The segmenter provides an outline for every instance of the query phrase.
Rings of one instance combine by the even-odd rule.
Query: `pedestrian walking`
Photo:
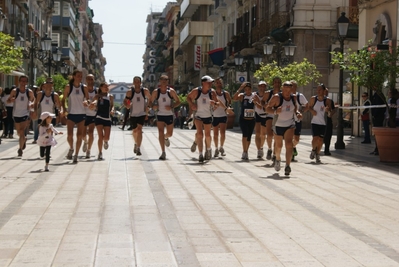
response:
[[[12,90],[9,97],[7,101],[9,103],[14,103],[13,110],[13,117],[15,125],[15,128],[19,137],[19,147],[17,152],[19,157],[22,157],[23,151],[26,147],[27,138],[26,135],[26,130],[28,129],[30,122],[30,110],[34,108],[33,106],[35,100],[33,92],[27,86],[28,81],[28,77],[23,75],[19,77],[19,87]]]
[[[210,160],[212,156],[211,141],[212,109],[217,106],[217,100],[215,91],[211,88],[214,81],[214,79],[207,75],[206,75],[201,78],[201,86],[194,88],[187,96],[187,101],[192,111],[195,111],[194,122],[196,127],[195,142],[198,147],[199,155],[199,161],[201,164],[205,160]],[[205,157],[203,153],[204,141],[205,143]]]
[[[78,70],[75,70],[72,75],[72,78],[66,86],[63,93],[64,97],[62,99],[63,110],[65,114],[67,111],[67,140],[70,147],[66,158],[70,160],[72,159],[74,164],[78,162],[78,157],[79,151],[81,147],[84,134],[86,111],[85,107],[87,107],[89,98],[87,89],[86,85],[82,84],[82,71]],[[77,126],[75,150],[74,149],[74,141],[73,136],[75,124]],[[68,102],[68,107],[66,107],[66,102]],[[74,151],[76,153],[73,155]]]
[[[37,142],[37,143],[40,147],[40,157],[45,159],[45,164],[44,171],[49,171],[48,167],[50,159],[51,147],[56,145],[57,143],[54,137],[54,135],[61,134],[63,134],[63,132],[56,130],[53,126],[52,121],[55,117],[55,114],[46,111],[41,113],[40,117],[39,132],[39,136]]]
[[[82,150],[85,154],[86,152],[85,158],[90,158],[92,145],[94,141],[94,137],[95,121],[97,111],[95,107],[96,106],[88,106],[86,107],[85,108],[85,113],[86,115],[84,124],[83,137],[83,143]],[[89,101],[88,99],[89,104],[94,101],[95,96],[99,93],[98,92],[97,88],[95,88],[94,83],[94,75],[89,73],[86,77],[86,84],[88,93]]]
[[[213,137],[215,148],[215,152],[214,157],[218,157],[220,152],[220,156],[227,156],[224,149],[224,145],[226,136],[227,122],[227,115],[228,109],[231,104],[231,97],[228,91],[225,91],[223,88],[224,86],[222,78],[219,77],[215,79],[215,91],[217,99],[217,103],[213,112],[213,119],[212,123],[213,129]],[[220,136],[220,142],[218,141]]]
[[[248,154],[249,146],[250,148],[251,139],[255,125],[255,104],[254,99],[256,100],[255,94],[252,91],[252,87],[250,82],[244,82],[239,88],[233,96],[233,100],[241,102],[241,111],[239,120],[240,128],[242,132],[242,150],[243,150],[241,159],[245,160],[249,160]],[[245,92],[241,93],[242,89]]]
[[[98,94],[94,97],[93,102],[90,103],[90,108],[96,108],[95,125],[97,130],[98,136],[98,149],[99,153],[98,156],[98,160],[103,160],[102,150],[103,147],[106,151],[109,146],[108,142],[110,138],[111,128],[111,116],[114,112],[114,98],[112,94],[109,94],[109,86],[106,82],[102,82],[99,87]]]
[[[331,140],[333,132],[333,126],[332,117],[335,113],[336,112],[335,105],[333,100],[329,98],[330,102],[330,108],[331,108],[326,114],[326,132],[323,139],[324,145],[324,155],[329,156],[331,155],[330,148]],[[328,88],[326,88],[325,91],[325,95],[328,99]]]
[[[151,95],[148,89],[142,86],[142,82],[141,77],[135,76],[133,79],[133,85],[131,89],[127,91],[124,101],[125,108],[130,109],[130,126],[132,129],[132,134],[134,141],[134,145],[133,152],[138,156],[142,155],[141,151],[142,137],[143,127],[148,110],[151,105]]]
[[[332,104],[331,100],[325,96],[325,92],[326,88],[324,84],[320,83],[317,88],[317,95],[311,97],[309,104],[309,110],[312,115],[311,123],[312,131],[312,150],[310,154],[310,159],[316,159],[316,163],[321,163],[320,156],[320,151],[323,145],[324,137],[326,130],[326,121],[325,114],[332,111],[331,104]]]
[[[298,87],[297,83],[295,80],[291,80],[292,87],[291,88],[291,93],[295,95],[296,97],[296,102],[298,110],[301,114],[302,114],[308,110],[308,101],[305,96],[301,93],[297,91],[297,87]],[[295,126],[293,144],[293,148],[292,161],[294,161],[296,156],[298,155],[298,151],[297,151],[296,147],[300,140],[300,138],[302,127],[302,120],[295,118]]]
[[[158,136],[159,142],[162,152],[159,158],[161,160],[165,160],[166,158],[165,146],[168,147],[170,146],[170,142],[169,138],[171,138],[173,134],[174,122],[174,109],[180,105],[180,101],[175,90],[168,86],[169,78],[166,74],[160,76],[159,83],[159,87],[152,92],[151,99],[150,103],[154,103],[152,109],[157,110],[157,120]],[[164,132],[166,127],[166,133]]]
[[[267,112],[272,113],[276,116],[274,128],[275,152],[276,159],[274,167],[277,172],[280,171],[281,165],[281,152],[284,140],[286,153],[285,155],[286,163],[285,170],[284,168],[285,175],[290,175],[291,171],[290,163],[291,163],[293,151],[293,141],[295,126],[295,118],[302,119],[302,114],[298,111],[296,95],[292,94],[291,90],[292,84],[290,81],[284,81],[282,88],[282,92],[275,94],[269,102],[267,106]]]

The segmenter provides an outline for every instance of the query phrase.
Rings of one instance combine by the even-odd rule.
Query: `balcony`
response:
[[[220,13],[221,12],[227,10],[227,5],[225,1],[226,0],[215,0],[215,11]]]
[[[270,23],[268,19],[265,19],[261,21],[259,25],[251,29],[251,43],[254,43],[259,41],[264,37],[270,35],[270,29],[271,31]]]
[[[71,31],[69,32],[74,32],[75,28],[75,27],[74,23],[72,19],[68,17],[62,17],[62,21],[60,16],[53,16],[52,19],[52,27],[57,26],[61,28],[67,28]]]
[[[189,21],[183,29],[180,34],[180,45],[184,45],[189,43],[192,38],[196,36],[208,37],[212,37],[214,34],[214,26],[213,22],[197,21]]]
[[[183,1],[180,7],[181,11],[181,17],[184,18],[191,18],[200,5],[213,5],[213,0],[183,0]]]
[[[271,28],[272,30],[278,28],[279,28],[287,24],[288,21],[289,23],[289,16],[288,12],[275,12],[271,17]]]

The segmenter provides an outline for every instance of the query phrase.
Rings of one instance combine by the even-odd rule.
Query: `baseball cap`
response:
[[[259,81],[258,85],[266,85],[268,84],[264,81]]]
[[[214,79],[207,75],[206,75],[201,78],[201,82],[213,82],[214,80]]]
[[[44,120],[48,117],[55,117],[55,114],[48,112],[44,112],[40,115],[40,119],[43,120]]]

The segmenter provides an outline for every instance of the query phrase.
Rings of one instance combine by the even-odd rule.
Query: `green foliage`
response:
[[[187,106],[188,104],[187,99],[187,95],[179,94],[178,96],[181,103],[181,105],[185,105]]]
[[[264,80],[268,82],[268,84],[272,84],[273,78],[276,77],[281,77],[282,81],[295,80],[297,81],[298,86],[303,86],[308,84],[312,82],[316,82],[322,76],[314,64],[310,63],[305,57],[301,63],[294,62],[284,67],[278,67],[276,60],[268,64],[262,64],[259,70],[255,72],[254,76],[260,80]]]
[[[388,85],[390,88],[394,87],[396,78],[399,77],[399,66],[396,64],[399,59],[399,55],[397,50],[390,51],[386,50],[377,51],[373,49],[365,46],[362,50],[356,51],[349,50],[348,53],[336,52],[331,52],[332,56],[331,64],[337,64],[342,69],[350,73],[350,80],[360,86],[364,86],[370,90],[375,89],[378,91],[382,91],[384,84]]]
[[[22,53],[22,48],[18,48],[14,46],[14,38],[11,36],[2,32],[0,32],[0,73],[3,73],[8,74],[22,65],[23,54]]]
[[[52,77],[54,84],[53,83],[54,89],[54,91],[58,93],[63,91],[65,87],[68,83],[68,80],[64,78],[61,74],[56,74],[52,76]],[[41,76],[36,79],[36,85],[40,87],[40,85],[44,83],[46,81],[46,77],[45,76]]]

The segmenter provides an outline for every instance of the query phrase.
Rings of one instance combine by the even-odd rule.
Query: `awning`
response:
[[[5,75],[14,76],[23,76],[26,74],[20,71],[15,70],[13,71],[12,71],[8,74]]]

